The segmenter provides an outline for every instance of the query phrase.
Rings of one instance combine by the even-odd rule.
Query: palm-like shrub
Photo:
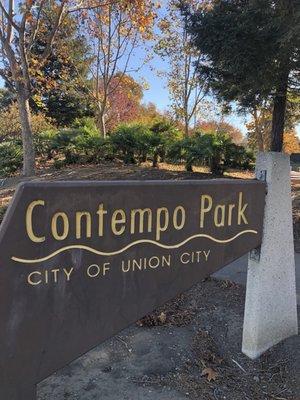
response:
[[[23,159],[22,143],[20,139],[14,139],[1,143],[0,144],[0,177],[7,177],[12,175],[19,171],[22,167]]]
[[[112,157],[112,152],[111,148],[110,141],[99,136],[98,132],[97,134],[84,134],[79,136],[75,138],[74,145],[76,150],[80,157],[80,162],[85,163],[98,163],[104,160],[111,159]]]
[[[175,142],[181,139],[180,133],[168,120],[162,119],[157,121],[153,123],[150,129],[151,133],[150,142],[152,156],[153,162],[153,167],[157,167],[159,158],[164,162],[168,151],[168,148],[172,146]]]

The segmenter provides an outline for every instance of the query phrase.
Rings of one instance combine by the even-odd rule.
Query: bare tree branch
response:
[[[13,14],[10,15],[10,14],[5,8],[2,2],[2,0],[0,0],[0,8],[2,11],[4,15],[7,20],[8,26],[8,28],[10,24],[15,30],[19,31],[19,25],[15,22],[13,18]],[[11,29],[10,27],[9,30]]]

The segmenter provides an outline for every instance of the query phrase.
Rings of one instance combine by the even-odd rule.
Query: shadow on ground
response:
[[[244,301],[244,288],[230,282],[208,279],[194,287],[188,292],[143,319],[49,378],[38,386],[38,400],[63,400],[67,399],[94,400],[181,400],[185,399],[212,400],[271,400],[300,399],[300,337],[291,338],[273,348],[256,361],[251,361],[241,353],[241,343]]]

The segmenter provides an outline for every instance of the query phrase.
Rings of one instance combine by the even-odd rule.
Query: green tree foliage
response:
[[[19,138],[18,140],[11,140],[1,143],[0,144],[0,176],[8,177],[14,174],[19,171],[22,167],[23,156],[22,155],[22,143]]]
[[[0,108],[1,112],[5,110],[15,101],[15,97],[13,92],[5,87],[4,88],[0,88]]]
[[[264,101],[271,102],[273,106],[272,117],[272,139],[271,150],[276,151],[282,151],[283,136],[287,99],[288,95],[299,96],[300,40],[300,2],[296,0],[212,0],[203,3],[203,7],[194,13],[190,13],[189,25],[193,43],[204,55],[199,65],[198,70],[207,80],[211,88],[220,100],[230,102],[234,100],[239,102],[240,106],[248,109],[257,107]]]
[[[52,52],[43,65],[33,82],[31,105],[33,109],[42,111],[49,117],[56,121],[58,126],[69,126],[77,118],[93,115],[93,108],[89,102],[86,87],[88,79],[88,70],[91,60],[88,55],[89,47],[86,38],[78,33],[77,20],[71,15],[67,15],[62,23],[56,36],[56,40],[52,47]],[[40,34],[32,51],[37,57],[44,52],[47,43],[47,31],[51,29],[51,20],[47,14],[52,12],[50,7],[48,13],[45,11],[41,23],[44,24],[44,30]]]
[[[204,106],[203,98],[206,92],[206,87],[205,82],[200,82],[197,69],[201,54],[195,45],[191,45],[191,38],[187,28],[187,15],[180,12],[180,1],[176,0],[169,0],[166,15],[159,23],[160,32],[159,39],[155,47],[156,53],[168,61],[168,66],[167,70],[161,73],[167,78],[169,92],[172,102],[171,106],[173,112],[176,117],[184,126],[185,135],[188,136],[192,124],[198,117]],[[198,7],[199,2],[195,0],[186,0],[186,4],[189,9],[195,11]]]

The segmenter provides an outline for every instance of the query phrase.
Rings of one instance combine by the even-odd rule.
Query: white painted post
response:
[[[260,253],[249,255],[248,269],[242,351],[253,360],[258,357],[267,350],[282,340],[298,333],[295,273],[295,264],[293,235],[290,168],[289,156],[281,153],[270,152],[258,154],[256,166],[256,177],[260,179],[265,176],[267,184],[267,192],[265,210],[263,240]]]

